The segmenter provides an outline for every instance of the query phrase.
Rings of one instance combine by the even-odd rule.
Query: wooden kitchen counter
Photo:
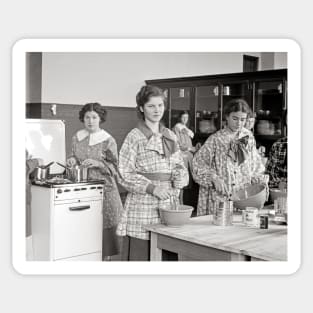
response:
[[[234,221],[232,226],[219,226],[213,225],[213,215],[204,216],[191,218],[189,223],[179,227],[171,227],[161,224],[148,225],[144,227],[151,232],[151,261],[162,261],[162,250],[167,250],[178,254],[178,260],[185,261],[287,261],[287,225],[277,225],[270,222],[268,229],[250,228],[244,225],[241,221],[241,215],[234,215]]]

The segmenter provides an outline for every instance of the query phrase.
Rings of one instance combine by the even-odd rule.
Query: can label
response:
[[[258,214],[258,210],[257,208],[247,207],[244,212],[244,214],[245,214],[243,219],[246,226],[251,227],[259,227]]]
[[[263,229],[268,229],[268,216],[266,215],[260,215],[260,228]]]

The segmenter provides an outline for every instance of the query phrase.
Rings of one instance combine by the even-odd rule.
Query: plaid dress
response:
[[[179,190],[188,184],[188,173],[186,168],[185,168],[181,152],[178,148],[175,135],[170,130],[166,129],[173,139],[177,147],[177,151],[173,153],[169,156],[165,156],[164,146],[162,142],[162,134],[153,134],[151,130],[142,122],[126,136],[125,140],[121,148],[119,158],[119,171],[122,179],[120,183],[127,189],[128,193],[117,230],[117,234],[121,236],[126,235],[140,239],[149,240],[149,232],[144,229],[144,225],[160,223],[159,208],[171,208],[171,199],[161,200],[151,194],[147,193],[147,187],[151,184],[158,186],[165,186],[171,190],[175,196],[178,196]],[[174,170],[178,174],[176,179],[171,181],[152,181],[139,173],[161,173],[172,174]]]
[[[201,148],[195,155],[193,161],[193,178],[199,185],[199,191],[197,215],[201,215],[212,214],[212,205],[211,201],[212,197],[212,181],[217,177],[223,180],[226,184],[228,190],[232,193],[244,187],[245,184],[256,183],[267,183],[268,177],[262,173],[265,169],[260,156],[257,151],[254,137],[249,130],[243,128],[237,138],[233,139],[233,134],[229,128],[225,127],[209,137]],[[246,145],[247,156],[244,162],[240,164],[232,159],[229,154],[230,148],[235,139],[246,137],[248,135],[247,147]]]
[[[269,158],[266,167],[266,171],[269,175],[270,178],[269,183],[270,188],[277,188],[280,182],[287,182],[287,137],[284,137],[275,142],[272,147],[269,154]]]

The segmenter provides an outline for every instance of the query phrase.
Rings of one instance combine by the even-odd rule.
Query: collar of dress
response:
[[[99,131],[95,133],[91,133],[86,130],[87,129],[83,129],[77,132],[77,137],[78,141],[82,141],[83,140],[87,137],[89,136],[89,145],[92,146],[102,142],[106,140],[111,136],[109,133],[102,129]]]
[[[162,142],[163,150],[163,152],[167,158],[168,157],[172,154],[179,150],[176,141],[176,137],[170,132],[168,128],[167,128],[162,124],[160,123],[159,129],[159,133],[157,134],[153,133],[151,129],[142,121],[140,122],[139,122],[136,128],[138,128],[144,135],[148,140],[148,145],[147,145],[150,149],[158,151],[160,154],[160,152],[157,146],[157,138],[161,138]]]
[[[187,129],[189,128],[185,127],[187,126],[181,123],[177,123],[176,126],[178,129],[178,130]]]
[[[177,127],[179,131],[184,132],[190,137],[193,138],[194,136],[194,134],[192,130],[190,129],[185,125],[181,123],[178,123],[174,126]]]
[[[250,131],[245,128],[242,128],[240,132],[234,137],[234,140],[239,139],[248,135],[250,138]],[[229,127],[225,126],[222,130],[227,134],[232,135],[233,133]]]

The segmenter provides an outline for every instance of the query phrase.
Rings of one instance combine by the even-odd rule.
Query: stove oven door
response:
[[[52,229],[53,235],[51,239],[53,260],[57,260],[76,257],[85,258],[87,254],[95,254],[100,255],[100,259],[101,261],[102,241],[102,200],[94,200],[90,201],[85,201],[81,202],[56,204],[53,211],[54,211],[52,219],[53,221]]]

